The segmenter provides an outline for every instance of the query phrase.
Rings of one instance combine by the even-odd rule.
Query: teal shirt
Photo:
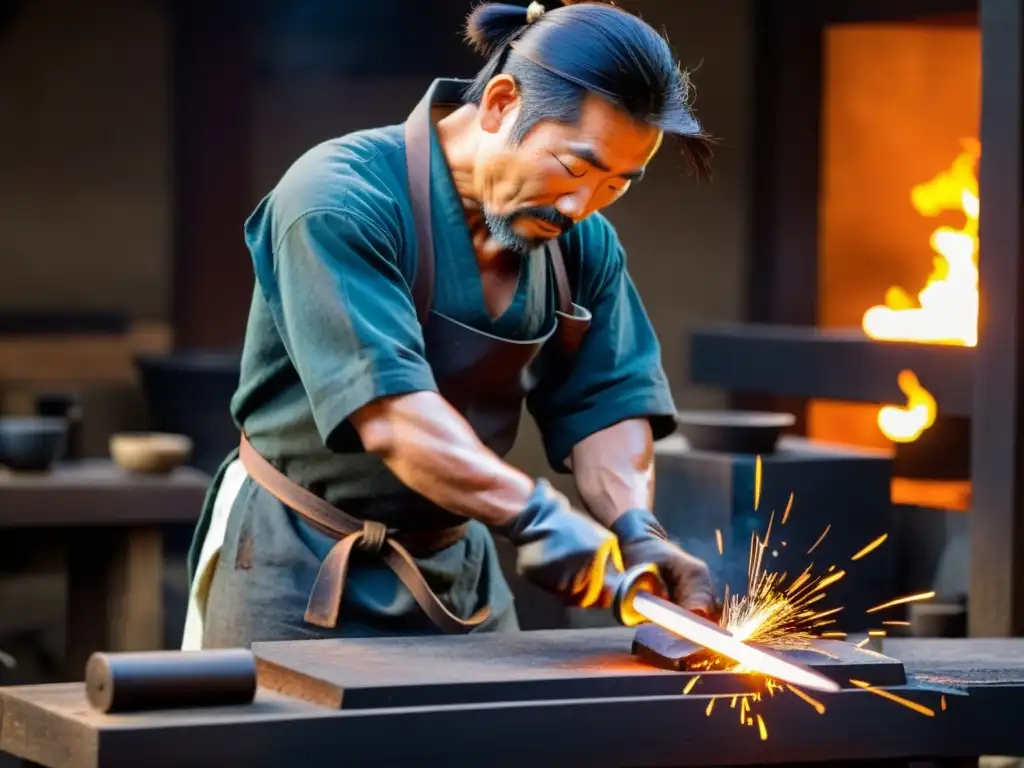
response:
[[[403,130],[400,125],[354,133],[314,147],[291,167],[246,223],[245,234],[257,278],[244,347],[240,384],[231,404],[233,416],[260,453],[293,479],[350,512],[409,529],[451,524],[452,517],[402,485],[378,458],[364,452],[348,420],[354,412],[377,398],[438,388],[424,354],[424,342],[411,291],[417,263],[417,247],[408,189]],[[597,213],[560,238],[576,302],[593,312],[593,322],[567,373],[541,380],[526,405],[538,424],[552,469],[562,473],[573,446],[593,433],[628,418],[650,418],[657,439],[673,431],[675,409],[662,365],[659,344],[626,266],[626,258],[612,225]],[[548,325],[555,308],[554,285],[545,255],[524,259],[515,300],[496,321],[489,317],[462,207],[434,132],[431,166],[436,267],[434,309],[460,322],[506,339],[530,340]],[[435,92],[447,102],[462,83],[438,80]],[[542,354],[561,354],[557,344],[548,344]]]

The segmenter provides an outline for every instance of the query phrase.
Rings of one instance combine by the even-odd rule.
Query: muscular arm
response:
[[[572,467],[576,485],[584,504],[595,519],[609,528],[621,514],[631,509],[651,509],[653,502],[654,479],[653,444],[652,430],[648,419],[627,419],[597,432],[579,442],[572,450]]]
[[[350,419],[368,452],[380,456],[386,465],[405,485],[448,511],[476,519],[490,526],[502,526],[522,511],[534,487],[531,479],[502,460],[482,443],[466,420],[436,392],[424,391],[375,400],[356,411]]]

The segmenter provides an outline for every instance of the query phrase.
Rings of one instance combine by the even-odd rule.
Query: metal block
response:
[[[865,610],[897,596],[891,540],[855,563],[850,557],[878,536],[891,532],[892,512],[890,497],[892,462],[889,453],[821,444],[800,438],[783,437],[775,453],[762,457],[762,487],[758,509],[754,509],[755,457],[750,455],[709,453],[691,450],[681,437],[675,436],[657,443],[655,511],[671,535],[687,549],[707,560],[719,585],[735,593],[745,592],[751,535],[754,531],[763,537],[773,513],[772,532],[764,556],[764,567],[771,571],[785,571],[793,577],[813,562],[815,573],[832,567],[848,572],[816,607],[843,607],[831,629],[853,631],[875,628],[889,615],[865,615]],[[719,556],[715,536],[716,528],[722,532],[725,553]],[[791,493],[794,500],[786,523],[782,523]],[[814,546],[826,528],[828,533]]]

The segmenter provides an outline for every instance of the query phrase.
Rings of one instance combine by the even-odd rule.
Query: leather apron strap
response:
[[[243,434],[239,451],[239,456],[249,476],[272,495],[318,529],[339,539],[322,563],[308,601],[305,619],[308,623],[325,628],[336,628],[351,555],[354,549],[378,554],[397,576],[433,623],[447,633],[466,633],[477,627],[490,616],[490,608],[485,606],[465,620],[454,615],[431,589],[412,555],[381,522],[354,518],[291,480],[260,455]],[[465,534],[465,524],[431,534],[405,534],[410,541],[418,540],[436,551],[457,541]]]

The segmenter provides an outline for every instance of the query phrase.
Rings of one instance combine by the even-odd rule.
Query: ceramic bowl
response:
[[[66,419],[53,417],[27,416],[25,417],[0,417],[0,463],[16,471],[47,471],[55,463],[63,458],[66,451],[69,425]]]
[[[108,443],[111,456],[116,465],[130,472],[150,474],[165,474],[184,464],[190,457],[192,450],[192,440],[183,435],[164,433],[123,433],[113,435]]]
[[[782,430],[796,423],[794,414],[750,411],[699,410],[679,412],[676,417],[677,431],[685,437],[692,449],[704,451],[751,454],[768,454],[774,451]]]

